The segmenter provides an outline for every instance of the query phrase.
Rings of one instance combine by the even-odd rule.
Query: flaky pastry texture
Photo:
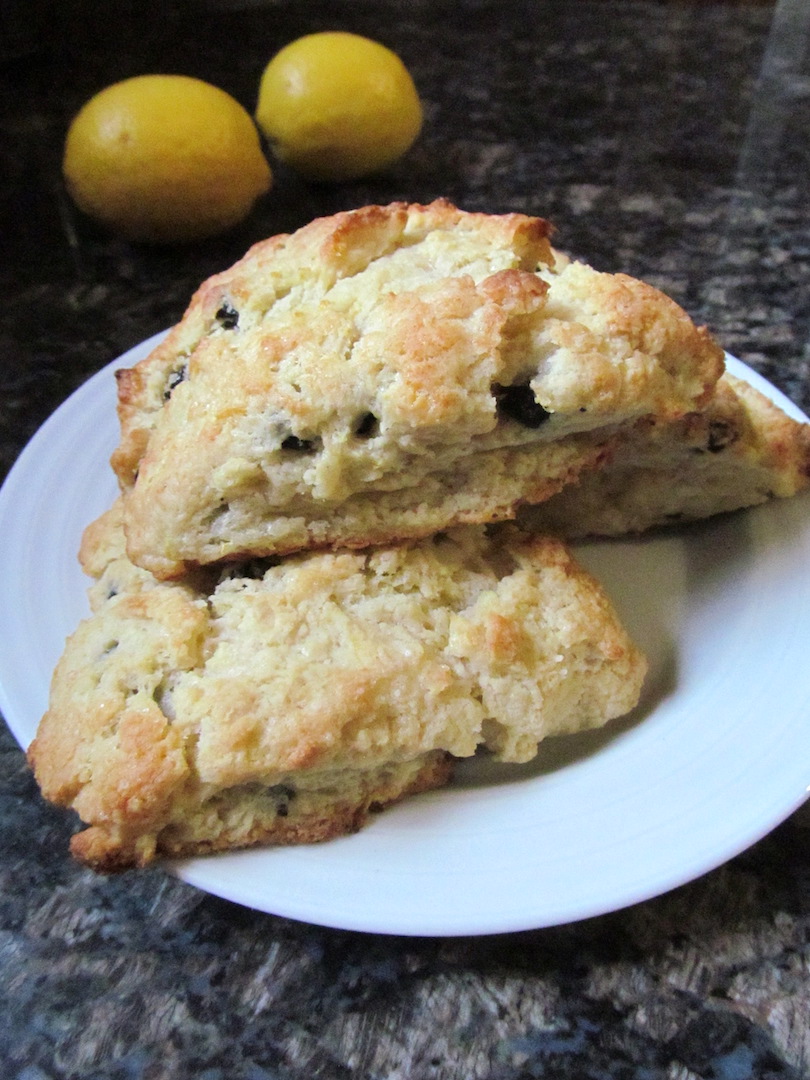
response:
[[[470,756],[483,746],[502,761],[529,761],[546,737],[600,726],[636,706],[647,662],[624,631],[605,593],[557,540],[524,536],[512,526],[462,528],[413,543],[361,551],[321,552],[245,564],[165,583],[133,565],[125,555],[119,503],[85,534],[81,559],[92,576],[91,613],[70,638],[54,676],[49,705],[28,755],[45,797],[75,810],[88,827],[73,838],[72,851],[81,861],[105,869],[148,863],[156,854],[187,855],[264,843],[294,843],[320,840],[359,828],[374,808],[448,780],[453,759]]]
[[[810,486],[810,425],[792,418],[749,383],[726,372],[706,408],[671,424],[652,424],[635,429],[616,449],[611,461],[600,471],[581,474],[579,481],[541,505],[522,508],[518,519],[524,528],[574,539],[592,536],[619,536],[706,518],[760,504],[774,498],[793,496]]]
[[[235,266],[202,284],[183,318],[151,355],[118,376],[121,441],[111,460],[125,495],[125,519],[129,557],[160,578],[176,577],[195,564],[315,548],[360,547],[420,536],[457,524],[511,518],[519,504],[541,502],[608,454],[617,431],[643,417],[672,420],[704,404],[724,367],[721,348],[672,299],[626,275],[601,273],[581,263],[554,259],[546,221],[524,215],[467,213],[442,199],[426,206],[398,203],[344,212],[255,245]]]

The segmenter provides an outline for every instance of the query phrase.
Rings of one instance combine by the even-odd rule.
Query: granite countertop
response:
[[[176,0],[168,3],[71,0],[63,5],[10,3],[0,11],[2,274],[4,301],[0,315],[0,476],[5,475],[30,436],[62,400],[111,359],[177,319],[198,282],[234,261],[253,241],[338,209],[396,199],[425,201],[444,194],[468,209],[536,212],[554,221],[558,245],[607,270],[625,270],[667,290],[730,351],[762,373],[806,411],[810,407],[810,85],[804,58],[810,24],[799,3],[659,3],[652,0],[343,0]],[[66,846],[75,823],[40,799],[19,747],[4,726],[0,732],[0,1075],[7,1080],[313,1080],[400,1080],[563,1080],[793,1080],[810,1074],[810,830],[803,808],[743,854],[691,883],[631,908],[563,926],[498,936],[439,938],[394,937],[323,928],[254,911],[200,892],[158,868],[104,878],[71,863]],[[259,73],[275,49],[304,32],[341,27],[376,37],[397,49],[412,71],[426,105],[426,127],[412,153],[384,176],[342,186],[311,186],[277,167],[275,187],[245,223],[223,238],[186,248],[147,249],[109,238],[77,214],[60,186],[59,159],[68,118],[93,92],[118,78],[147,71],[178,71],[218,83],[252,110]]]

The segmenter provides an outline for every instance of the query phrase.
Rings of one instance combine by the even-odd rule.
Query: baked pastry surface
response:
[[[527,761],[548,736],[599,726],[636,706],[647,664],[622,628],[606,595],[557,540],[522,535],[512,526],[464,527],[420,541],[359,552],[315,553],[203,571],[167,584],[134,565],[125,555],[120,502],[85,532],[81,562],[94,579],[90,592],[92,612],[71,637],[53,678],[50,703],[28,755],[45,797],[73,809],[89,827],[72,838],[76,857],[101,869],[146,863],[157,854],[182,855],[267,843],[315,841],[357,829],[375,807],[449,780],[452,758],[470,756],[483,746],[502,761]]]
[[[759,504],[775,497],[790,497],[810,486],[810,425],[793,419],[749,383],[726,372],[707,407],[672,424],[650,424],[627,435],[603,470],[581,474],[579,481],[541,505],[522,508],[518,518],[523,527],[575,539],[590,536],[618,536],[705,518]]]
[[[341,213],[256,245],[237,265],[202,284],[181,321],[154,352],[134,368],[118,373],[121,440],[112,460],[126,498],[126,528],[130,558],[162,579],[177,576],[194,564],[322,547],[360,547],[430,534],[449,525],[511,518],[519,504],[544,500],[607,454],[618,430],[644,416],[671,420],[704,404],[723,368],[723,352],[675,303],[650,286],[626,276],[600,273],[582,264],[554,258],[545,221],[525,216],[465,213],[444,200],[426,206],[395,204]]]

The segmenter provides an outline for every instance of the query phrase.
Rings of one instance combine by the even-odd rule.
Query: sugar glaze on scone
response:
[[[675,418],[703,404],[723,369],[722,351],[675,303],[645,283],[571,262],[555,264],[546,221],[518,214],[467,214],[444,200],[426,206],[395,204],[341,213],[256,245],[235,267],[204,282],[180,323],[148,358],[118,376],[121,442],[112,459],[125,494],[129,556],[162,579],[177,576],[193,564],[319,547],[358,547],[425,535],[449,525],[513,517],[517,504],[545,499],[606,455],[618,429],[642,417]]]
[[[626,437],[603,470],[583,473],[577,482],[541,505],[523,508],[518,515],[522,527],[575,539],[590,536],[618,536],[701,519],[761,504],[772,498],[791,497],[810,486],[810,424],[793,419],[749,383],[726,372],[707,406],[700,412],[691,413],[675,423],[643,425]]]
[[[81,558],[96,580],[91,589],[92,613],[71,636],[54,676],[49,707],[28,754],[45,797],[73,809],[89,827],[72,839],[76,857],[101,869],[146,863],[157,854],[183,855],[265,843],[315,842],[362,826],[370,811],[405,795],[447,782],[453,757],[467,757],[483,746],[503,761],[527,761],[546,737],[603,725],[636,705],[647,666],[598,584],[576,564],[560,541],[522,535],[512,526],[460,528],[425,540],[360,552],[321,552],[247,564],[167,583],[132,565],[124,553],[119,505],[86,532]]]

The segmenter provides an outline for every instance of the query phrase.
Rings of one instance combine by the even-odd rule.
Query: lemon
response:
[[[281,159],[309,179],[333,181],[353,179],[382,169],[399,159],[413,144],[422,128],[423,110],[412,77],[399,57],[385,46],[365,37],[347,32],[331,31],[306,35],[285,46],[268,62],[261,79],[255,119]]]
[[[254,121],[241,104],[223,90],[201,80],[179,75],[141,75],[118,82],[100,91],[83,106],[68,128],[62,168],[69,193],[82,211],[130,240],[162,243],[196,240],[222,232],[245,218],[258,197],[270,188],[272,178]]]

